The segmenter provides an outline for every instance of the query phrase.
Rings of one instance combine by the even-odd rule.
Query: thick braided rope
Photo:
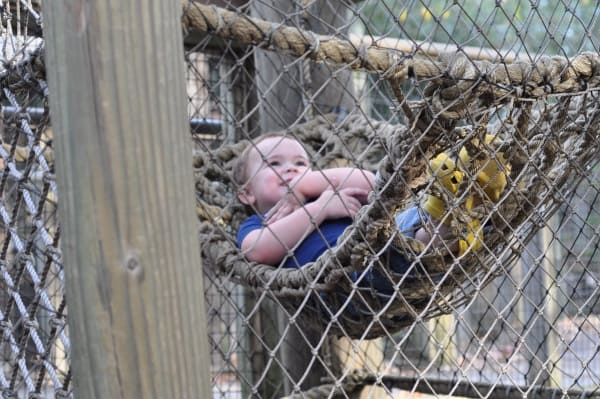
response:
[[[419,79],[441,78],[445,81],[462,81],[477,95],[488,94],[497,99],[507,96],[537,98],[551,94],[579,92],[600,87],[600,53],[583,53],[571,59],[560,57],[541,57],[536,63],[517,62],[509,64],[503,62],[495,63],[484,61],[468,61],[463,57],[445,57],[435,60],[410,53],[380,48],[375,45],[358,45],[347,40],[317,34],[281,24],[276,24],[214,6],[205,5],[189,0],[184,0],[182,22],[185,29],[206,32],[227,40],[232,39],[246,45],[251,45],[299,57],[308,57],[314,61],[345,65],[352,69],[384,73],[389,77],[402,81],[412,77]],[[442,99],[458,98],[465,88],[454,84],[446,87],[441,93]]]

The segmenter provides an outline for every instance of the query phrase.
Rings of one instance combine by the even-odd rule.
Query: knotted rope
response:
[[[357,43],[335,37],[320,35],[294,27],[273,23],[210,5],[206,5],[190,0],[183,0],[183,20],[184,30],[205,32],[226,40],[234,40],[244,45],[249,45],[298,57],[306,57],[314,61],[347,66],[352,69],[383,73],[389,78],[403,81],[409,78],[424,79],[439,78],[446,82],[463,82],[459,85],[447,83],[440,94],[443,99],[455,98],[466,87],[476,95],[486,94],[494,97],[495,101],[508,96],[530,98],[539,98],[550,94],[575,93],[598,88],[600,84],[600,53],[583,53],[573,58],[543,56],[533,64],[519,61],[513,63],[480,61],[468,61],[463,57],[442,57],[436,60],[416,54],[380,48],[374,43]]]

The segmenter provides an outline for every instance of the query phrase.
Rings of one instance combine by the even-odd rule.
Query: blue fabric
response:
[[[322,223],[319,228],[308,235],[302,243],[298,246],[293,255],[284,262],[283,267],[290,268],[299,268],[306,264],[315,261],[323,252],[337,244],[337,239],[352,222],[351,218],[342,218],[344,219],[328,220]],[[401,234],[413,238],[417,229],[426,216],[418,207],[414,206],[399,213],[396,217],[396,221]],[[402,274],[408,270],[411,264],[397,249],[390,247],[387,254],[382,259],[395,273]],[[386,292],[392,290],[389,279],[373,268],[361,281],[361,285],[367,284],[376,289]],[[258,215],[252,215],[242,223],[237,235],[237,241],[239,247],[246,236],[254,230],[263,228],[263,218]],[[352,278],[355,282],[359,276],[357,272]]]
[[[414,238],[416,231],[421,225],[423,220],[425,220],[425,213],[421,212],[420,208],[413,206],[397,214],[396,219],[398,228],[401,234],[410,238]],[[369,287],[381,293],[389,295],[393,294],[394,288],[388,276],[376,268],[372,268],[358,285],[364,287]],[[386,268],[398,274],[405,274],[408,272],[412,262],[407,259],[404,254],[392,245],[380,259]]]
[[[424,216],[418,207],[414,206],[401,212],[396,215],[396,223],[401,234],[407,237],[414,238],[417,230],[421,225]],[[394,290],[392,283],[386,274],[373,267],[359,283],[359,286],[371,288],[378,292],[389,295],[393,294]],[[395,247],[391,244],[383,256],[379,259],[387,269],[399,274],[406,274],[412,263]]]
[[[291,268],[299,268],[308,263],[315,261],[323,252],[337,244],[337,239],[353,221],[348,218],[333,220],[328,220],[322,223],[318,229],[309,234],[297,248],[292,256],[285,260],[282,267]],[[354,282],[358,281],[359,289],[366,289],[375,291],[381,299],[381,303],[385,305],[394,291],[393,285],[388,277],[377,268],[370,268],[362,278],[360,272],[354,272],[350,277]],[[329,315],[335,311],[346,302],[344,313],[349,317],[360,317],[370,311],[360,306],[360,301],[355,304],[353,300],[347,303],[347,294],[336,291],[319,294],[327,309],[323,308],[323,313]],[[411,207],[397,215],[396,220],[399,230],[403,235],[414,238],[416,231],[424,219],[425,214],[418,207]],[[380,260],[384,266],[398,274],[406,274],[412,264],[396,247],[390,246]],[[237,234],[237,242],[240,247],[244,239],[250,232],[264,227],[263,222],[264,217],[253,215],[243,222]],[[318,300],[315,305],[321,307]]]
[[[343,219],[328,220],[324,221],[317,229],[309,234],[296,249],[291,257],[284,262],[283,267],[288,268],[299,268],[306,264],[314,261],[323,253],[328,249],[335,246],[338,238],[343,232],[353,221],[349,218],[341,218]],[[263,228],[263,218],[257,215],[252,215],[242,223],[238,232],[237,237],[238,247],[240,247],[245,237],[254,230]]]
[[[427,220],[427,214],[418,207],[417,206],[413,206],[397,214],[396,219],[397,225],[399,230],[401,234],[407,237],[414,239],[416,231],[420,227],[422,222]]]

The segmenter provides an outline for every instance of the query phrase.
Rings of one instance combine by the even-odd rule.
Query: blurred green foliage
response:
[[[443,1],[403,0],[368,0],[358,4],[360,12],[354,28],[367,35],[408,39],[417,42],[421,41],[480,47],[516,52],[520,54],[527,54],[533,58],[538,54],[571,56],[583,51],[600,52],[600,2],[595,0],[539,0],[535,1],[503,0],[490,1],[482,0]]]

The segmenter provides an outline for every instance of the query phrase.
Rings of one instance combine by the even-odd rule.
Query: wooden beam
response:
[[[348,338],[343,337],[334,340],[333,346],[336,350],[337,356],[340,362],[341,370],[344,375],[350,375],[356,372],[374,374],[379,373],[384,371],[385,365],[383,346],[383,338],[371,340],[351,340]],[[362,386],[360,391],[349,397],[360,399],[383,399],[389,397],[389,390],[384,389],[380,384],[370,384]]]
[[[187,117],[179,1],[149,0],[141,8],[139,1],[109,0],[94,2],[83,0],[43,1],[49,91],[54,133],[64,258],[70,334],[73,343],[71,356],[75,398],[209,398],[208,351],[201,264],[195,224],[191,144]]]
[[[543,361],[546,366],[544,371],[549,375],[545,385],[549,387],[555,387],[557,388],[561,386],[562,374],[559,363],[564,354],[560,352],[562,349],[559,343],[561,339],[556,329],[561,313],[559,305],[560,290],[558,286],[558,272],[560,260],[565,258],[560,256],[560,243],[554,236],[558,229],[559,225],[556,214],[549,219],[544,227],[539,234],[541,235],[543,258],[540,263],[544,271],[542,280],[543,288],[546,293],[546,302],[543,308],[543,321],[547,326],[547,333],[543,342],[545,347],[543,352],[546,357]]]

